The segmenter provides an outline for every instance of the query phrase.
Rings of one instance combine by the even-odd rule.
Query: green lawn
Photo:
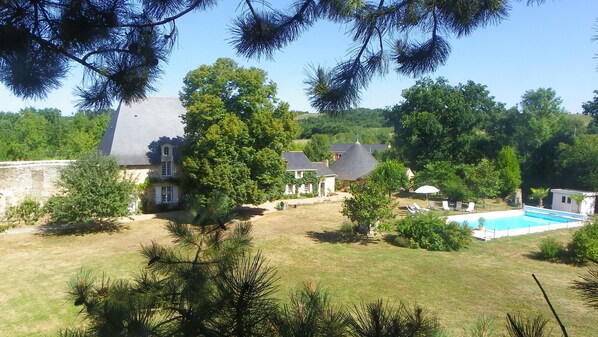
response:
[[[460,336],[463,327],[469,326],[481,315],[493,317],[502,328],[506,312],[540,313],[549,318],[550,312],[532,278],[532,272],[539,277],[572,336],[598,336],[598,315],[582,303],[578,295],[569,288],[584,268],[535,260],[529,256],[535,252],[541,237],[552,236],[566,243],[572,233],[568,230],[475,243],[471,248],[459,253],[430,252],[393,247],[377,237],[369,242],[344,242],[336,231],[342,219],[339,202],[319,205],[305,206],[269,214],[254,222],[254,246],[263,252],[277,268],[280,279],[278,296],[282,299],[304,282],[313,281],[329,292],[333,300],[344,305],[383,298],[394,302],[402,300],[409,304],[417,303],[436,313],[452,336]],[[55,334],[56,330],[75,321],[77,310],[65,296],[66,284],[70,276],[83,266],[113,278],[130,276],[144,265],[139,254],[140,244],[154,240],[169,242],[163,226],[165,220],[156,219],[129,223],[121,232],[58,236],[48,236],[25,234],[0,237],[0,336],[34,336]]]

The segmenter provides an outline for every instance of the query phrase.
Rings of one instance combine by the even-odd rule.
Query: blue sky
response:
[[[508,19],[499,24],[476,30],[472,35],[459,39],[451,39],[452,52],[446,65],[427,75],[432,77],[443,76],[452,84],[463,83],[469,80],[485,85],[496,99],[510,107],[518,103],[525,91],[545,87],[552,87],[562,99],[564,107],[571,113],[581,113],[581,103],[592,99],[594,90],[598,89],[598,41],[592,43],[591,38],[597,34],[598,0],[548,0],[543,5],[529,7],[515,1]],[[351,44],[349,39],[344,35],[345,27],[322,21],[303,34],[300,39],[276,54],[273,60],[248,60],[235,54],[228,41],[230,37],[229,28],[231,20],[238,14],[237,1],[223,1],[221,5],[207,11],[189,14],[178,22],[179,38],[162,78],[156,83],[157,91],[151,96],[178,96],[185,73],[203,64],[212,64],[218,57],[230,57],[243,66],[256,66],[267,71],[270,79],[277,83],[279,98],[290,103],[291,109],[313,112],[304,91],[305,69],[311,64],[320,64],[331,67],[346,56]],[[52,92],[46,99],[25,101],[12,95],[4,86],[0,84],[0,111],[16,111],[27,106],[59,108],[65,116],[75,111],[76,97],[72,95],[73,89],[81,80],[81,68],[72,68],[70,77],[65,80],[62,87]],[[415,84],[416,80],[391,72],[383,78],[376,78],[363,93],[360,107],[383,108],[401,102],[401,91]]]

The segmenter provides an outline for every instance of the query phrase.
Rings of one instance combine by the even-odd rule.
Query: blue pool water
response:
[[[558,224],[570,222],[576,222],[580,220],[555,216],[547,214],[541,214],[537,213],[525,212],[524,214],[516,216],[511,216],[499,218],[487,218],[484,224],[484,228],[488,230],[503,230],[525,228],[539,226],[544,226],[552,224]],[[478,218],[474,218],[475,219],[467,221],[467,225],[475,229],[479,226]],[[465,220],[460,223],[464,224]]]

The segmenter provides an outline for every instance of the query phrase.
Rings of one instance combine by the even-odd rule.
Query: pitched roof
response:
[[[323,176],[336,176],[336,174],[327,166],[322,162],[312,162],[312,164],[315,168],[317,172],[316,175],[320,177]]]
[[[367,148],[358,142],[356,142],[336,161],[331,165],[330,169],[337,174],[339,180],[356,180],[369,174],[378,165],[378,161],[372,156]]]
[[[341,154],[347,151],[354,144],[346,143],[331,143],[330,148],[331,152],[337,153],[341,153]],[[387,144],[362,144],[368,151],[369,153],[378,152],[382,152],[387,150],[391,147]]]
[[[143,100],[129,104],[120,104],[101,141],[98,148],[104,154],[114,156],[120,165],[143,165],[156,164],[160,162],[160,145],[167,143],[178,145],[183,143],[184,127],[180,116],[186,112],[178,98],[164,97],[149,97]],[[175,146],[174,160],[178,161],[178,151]]]
[[[287,163],[287,171],[304,171],[309,170],[314,171],[316,169],[309,160],[305,154],[301,151],[292,151],[290,152],[283,152],[282,154],[284,159]]]

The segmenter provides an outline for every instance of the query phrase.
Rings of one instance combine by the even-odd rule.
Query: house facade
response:
[[[328,168],[327,163],[323,162],[310,162],[306,155],[300,151],[292,151],[290,152],[283,152],[282,155],[287,165],[283,179],[285,184],[284,195],[311,194],[322,197],[332,195],[335,191],[335,184],[336,174]]]
[[[183,144],[184,127],[181,118],[185,111],[178,98],[154,97],[149,97],[141,101],[129,104],[120,104],[101,141],[98,149],[104,154],[113,156],[126,169],[125,174],[131,177],[142,190],[137,206],[149,211],[170,209],[178,207],[181,200],[180,178],[180,157],[179,146]]]

